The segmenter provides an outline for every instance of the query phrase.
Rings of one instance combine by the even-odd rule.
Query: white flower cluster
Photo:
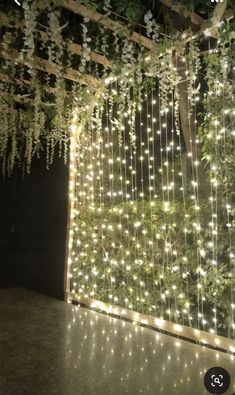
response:
[[[152,40],[157,41],[159,37],[159,26],[153,18],[152,12],[150,10],[145,14],[144,19],[144,21],[146,25],[147,36],[152,39]]]
[[[82,47],[82,53],[81,62],[79,66],[79,72],[84,73],[86,68],[86,64],[90,61],[90,56],[91,48],[89,47],[91,40],[91,39],[88,35],[88,29],[87,25],[88,25],[90,21],[89,18],[85,17],[83,18],[84,22],[82,25],[82,36],[83,40]]]

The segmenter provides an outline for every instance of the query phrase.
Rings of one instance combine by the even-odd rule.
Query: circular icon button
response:
[[[224,394],[228,389],[230,385],[230,376],[228,372],[223,368],[219,367],[214,367],[209,369],[206,373],[204,377],[204,384],[208,392],[212,394]]]

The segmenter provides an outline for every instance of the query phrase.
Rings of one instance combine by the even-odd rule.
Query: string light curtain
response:
[[[128,76],[128,80],[112,77],[106,78],[106,87],[95,105],[89,120],[84,123],[75,139],[72,152],[71,198],[72,202],[69,255],[70,291],[78,297],[83,296],[99,300],[181,324],[230,337],[234,337],[234,204],[233,175],[230,166],[225,164],[234,154],[234,97],[230,73],[234,71],[228,68],[231,48],[222,43],[214,50],[209,52],[204,62],[208,62],[206,72],[207,87],[203,98],[200,92],[199,74],[202,69],[197,46],[191,41],[187,51],[173,56],[170,51],[157,63],[157,76],[152,77],[150,72],[145,87],[136,94],[133,89],[132,77]],[[187,91],[188,142],[180,126],[179,106],[185,84]],[[200,116],[203,101],[206,117]],[[211,62],[213,55],[216,62]],[[73,126],[76,131],[76,121]]]

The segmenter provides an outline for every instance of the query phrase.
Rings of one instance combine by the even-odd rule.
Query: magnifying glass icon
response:
[[[205,387],[209,393],[214,394],[223,394],[229,389],[230,385],[230,375],[224,368],[216,366],[218,367],[213,367],[208,370],[205,374],[204,379],[204,383]]]
[[[220,382],[219,378],[216,377],[214,380],[214,381],[216,384],[220,384]]]

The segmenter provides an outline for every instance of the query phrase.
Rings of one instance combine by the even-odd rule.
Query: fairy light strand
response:
[[[80,132],[80,141],[75,143],[76,156],[71,155],[72,178],[76,180],[76,187],[73,193],[74,183],[70,184],[73,207],[71,214],[71,232],[69,244],[69,262],[74,271],[68,275],[74,277],[72,290],[79,295],[85,295],[128,308],[177,322],[182,322],[194,327],[198,320],[198,327],[216,333],[218,329],[217,302],[215,296],[212,317],[204,307],[209,305],[204,290],[204,280],[207,274],[204,268],[205,256],[212,254],[212,262],[217,262],[218,222],[219,199],[216,184],[216,170],[211,169],[211,193],[209,200],[211,211],[211,222],[203,225],[200,208],[201,198],[199,190],[200,180],[200,161],[197,155],[198,134],[197,116],[198,110],[195,73],[190,76],[194,93],[188,100],[188,105],[193,116],[189,116],[190,148],[188,154],[191,170],[191,179],[187,180],[191,195],[185,190],[185,170],[182,137],[178,127],[179,95],[176,87],[165,94],[163,85],[148,88],[143,99],[136,102],[130,90],[124,96],[123,101],[114,103],[114,98],[123,93],[125,89],[125,81],[121,82],[117,81],[109,86],[103,98],[103,103],[96,106],[91,120]],[[191,301],[194,296],[191,289],[192,281],[190,270],[192,264],[188,255],[191,243],[195,243],[194,263],[196,267],[198,300],[197,311],[192,311]],[[182,222],[184,229],[178,228],[176,207],[182,205]],[[201,243],[206,228],[210,229],[211,239],[208,246]],[[231,292],[231,319],[234,326],[234,311]],[[218,281],[215,264],[214,285]],[[190,208],[195,208],[195,213],[188,214]],[[178,236],[182,237],[182,243],[178,244]],[[230,265],[232,270],[233,261],[231,254]],[[227,195],[227,207],[231,203]],[[193,66],[186,63],[186,69]],[[218,133],[220,125],[215,125]],[[179,161],[174,160],[179,153]],[[154,230],[160,225],[159,231]]]

